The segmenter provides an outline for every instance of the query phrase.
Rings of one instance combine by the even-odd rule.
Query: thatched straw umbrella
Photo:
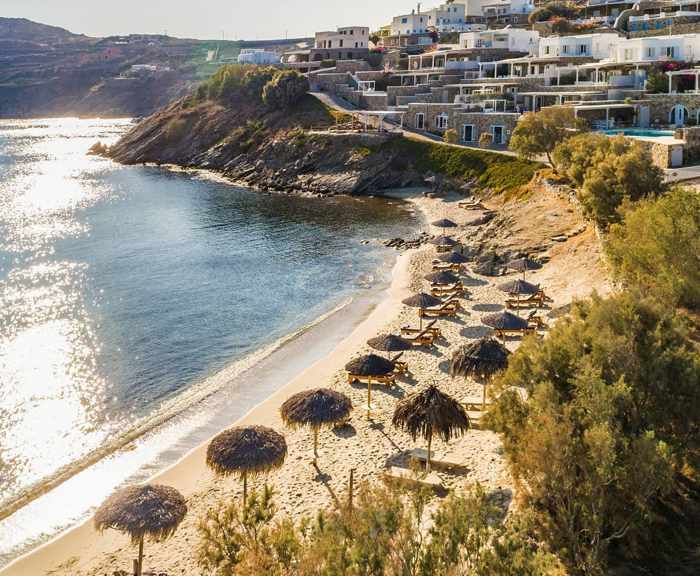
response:
[[[508,267],[513,270],[523,273],[523,281],[525,278],[525,273],[530,270],[536,270],[542,268],[542,264],[538,262],[527,257],[512,260],[508,263]]]
[[[488,382],[496,373],[506,368],[508,363],[509,350],[494,338],[483,338],[478,340],[467,343],[454,352],[450,365],[450,374],[453,378],[457,376],[477,378],[483,382],[483,389],[482,408],[486,402],[486,390]]]
[[[440,285],[442,286],[456,284],[460,281],[459,277],[448,271],[439,271],[427,275],[423,277],[434,285]]]
[[[466,263],[471,260],[459,252],[452,251],[450,252],[444,253],[438,256],[439,260],[445,263],[456,264],[462,264]]]
[[[401,352],[413,349],[412,348],[412,344],[403,338],[393,334],[383,334],[368,340],[367,344],[375,350],[389,352]]]
[[[452,247],[456,246],[460,243],[448,236],[443,235],[439,235],[428,242],[439,247]]]
[[[496,330],[520,330],[528,328],[529,325],[527,320],[506,311],[496,313],[487,315],[482,318],[482,323]]]
[[[455,222],[451,220],[446,218],[442,218],[442,219],[432,222],[432,225],[438,227],[442,228],[444,236],[445,228],[454,228],[458,226]]]
[[[221,433],[212,439],[207,449],[206,459],[207,465],[217,473],[225,476],[232,474],[239,476],[243,481],[243,503],[247,501],[247,482],[248,476],[254,476],[261,473],[266,473],[283,465],[287,452],[287,446],[284,436],[272,429],[262,426],[247,426],[245,427],[233,427]]]
[[[283,422],[288,426],[293,428],[308,426],[313,430],[314,463],[318,455],[317,450],[318,432],[321,427],[330,427],[346,421],[349,417],[352,407],[351,399],[338,392],[324,388],[305,391],[295,394],[289,398],[282,404],[280,411]]]
[[[408,306],[423,309],[442,305],[443,303],[440,299],[431,295],[421,292],[405,299],[401,302]],[[419,313],[419,318],[420,328],[422,331],[422,314]]]
[[[426,470],[430,473],[430,455],[433,434],[436,434],[446,442],[454,436],[463,434],[470,426],[469,418],[465,409],[458,401],[439,390],[434,384],[422,391],[411,394],[397,403],[392,420],[393,425],[408,432],[415,441],[419,433],[427,441],[428,447]]]
[[[515,295],[519,301],[521,295],[532,295],[536,294],[540,291],[540,287],[524,280],[516,279],[502,284],[498,286],[498,289],[510,295]]]
[[[389,360],[374,354],[369,354],[354,359],[345,366],[346,371],[352,375],[362,376],[367,378],[368,391],[367,400],[367,415],[369,419],[371,408],[371,383],[372,377],[381,377],[393,373],[394,369],[394,364]]]
[[[146,484],[124,488],[114,493],[98,509],[94,518],[94,526],[101,531],[110,528],[129,534],[133,544],[138,544],[139,548],[136,576],[141,576],[143,571],[143,546],[146,535],[155,542],[165,540],[173,534],[188,512],[185,498],[175,489],[167,486]]]

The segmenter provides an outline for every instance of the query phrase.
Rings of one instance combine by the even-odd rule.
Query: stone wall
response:
[[[686,127],[682,128],[676,129],[674,137],[685,142],[684,149],[684,162],[686,162],[700,158],[700,127]]]
[[[695,125],[700,109],[700,94],[656,94],[652,95],[647,95],[644,105],[648,104],[650,109],[650,120],[652,124],[660,124],[664,125],[669,123],[669,116],[671,111],[675,105],[680,104],[686,107],[688,111],[688,122]]]
[[[354,73],[360,71],[367,71],[372,70],[368,62],[364,60],[344,60],[342,61],[336,61],[336,72],[340,73],[343,72]]]
[[[387,100],[387,96],[385,92],[366,92],[361,94],[360,103],[361,108],[369,110],[386,110],[388,106]]]
[[[654,142],[650,140],[641,140],[637,139],[636,142],[638,142],[650,152],[654,164],[662,168],[670,168],[671,166],[672,151],[678,147],[683,148],[683,144],[673,145],[660,142]]]
[[[672,32],[674,35],[679,34],[687,34],[700,32],[700,22],[697,17],[684,16],[686,17],[678,17],[673,19]],[[629,38],[635,38],[657,36],[665,36],[669,35],[669,26],[652,30],[630,31],[629,34]]]
[[[347,85],[350,80],[348,73],[321,73],[314,76],[316,86],[321,90],[331,92],[335,92],[338,85]]]
[[[397,105],[397,97],[408,96],[413,96],[420,94],[430,93],[430,89],[428,85],[415,86],[388,86],[387,91],[388,101],[389,105]]]
[[[450,119],[450,127],[456,130],[461,141],[463,133],[462,128],[464,124],[473,125],[473,137],[472,142],[478,142],[479,138],[482,133],[492,133],[493,126],[502,126],[504,130],[504,134],[505,140],[502,144],[507,144],[514,129],[521,115],[514,113],[490,113],[468,112],[455,112]]]
[[[443,132],[444,130],[436,128],[436,118],[439,114],[446,113],[451,117],[453,112],[462,106],[456,104],[436,103],[409,103],[407,111],[404,116],[404,125],[409,128],[416,129],[418,128],[416,119],[418,114],[424,114],[424,130],[435,132]],[[450,121],[448,118],[448,127]]]

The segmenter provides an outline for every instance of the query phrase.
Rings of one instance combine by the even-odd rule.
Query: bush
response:
[[[627,287],[637,287],[642,293],[650,294],[672,306],[682,306],[700,311],[700,198],[694,189],[676,188],[666,195],[654,200],[646,200],[625,211],[623,221],[611,227],[606,244],[607,253],[613,266],[615,276]]]
[[[482,148],[488,148],[492,145],[493,138],[492,134],[487,132],[482,132],[479,137],[479,146]]]
[[[165,127],[165,138],[168,144],[174,144],[180,141],[184,136],[188,127],[188,123],[185,118],[177,117],[170,120]]]
[[[443,138],[446,143],[455,144],[457,143],[459,139],[457,131],[454,129],[447,129],[444,134]]]
[[[547,107],[538,112],[529,112],[523,115],[513,132],[510,142],[510,148],[525,158],[531,159],[543,154],[557,172],[557,167],[552,157],[552,153],[556,146],[566,138],[573,135],[575,130],[582,130],[585,126],[584,122],[576,118],[572,108],[562,107]]]
[[[285,70],[276,74],[265,86],[262,95],[263,100],[268,107],[286,109],[292,107],[300,101],[309,89],[309,83],[306,77],[293,70]]]
[[[622,136],[611,138],[601,134],[582,134],[573,137],[559,144],[555,149],[552,156],[560,171],[567,176],[577,188],[577,195],[587,213],[600,226],[604,229],[620,219],[619,208],[627,201],[635,201],[665,192],[664,176],[663,171],[653,164],[650,152],[645,147]]]
[[[557,322],[546,339],[528,338],[511,357],[507,371],[495,382],[496,400],[487,417],[487,424],[503,434],[504,449],[512,474],[544,538],[565,563],[571,575],[604,574],[611,545],[621,549],[634,548],[636,539],[648,537],[649,521],[662,498],[673,489],[674,474],[687,462],[697,462],[700,421],[700,361],[688,342],[686,328],[674,314],[626,293],[604,301],[596,296],[589,302],[575,304],[571,316]],[[527,389],[529,400],[525,402],[513,387]]]

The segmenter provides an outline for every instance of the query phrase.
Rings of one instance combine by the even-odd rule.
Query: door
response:
[[[416,127],[419,131],[424,129],[424,114],[422,113],[417,113],[416,116]]]
[[[504,138],[504,130],[503,126],[492,126],[493,144],[503,144]]]
[[[644,128],[648,128],[650,125],[650,111],[649,106],[640,106],[638,110],[638,126]]]
[[[474,126],[465,124],[462,130],[462,140],[465,142],[474,142]]]

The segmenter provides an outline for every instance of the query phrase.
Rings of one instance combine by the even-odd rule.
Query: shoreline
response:
[[[309,376],[319,380],[324,374],[329,379],[336,367],[336,359],[347,350],[353,350],[376,332],[379,323],[383,322],[387,315],[398,310],[408,288],[408,262],[411,252],[400,252],[396,258],[390,274],[376,296],[379,300],[360,312],[360,320],[351,333],[332,349],[328,354],[313,362],[275,391],[261,400],[240,417],[185,453],[164,469],[149,477],[148,482],[166,483],[177,488],[187,496],[196,486],[195,476],[205,468],[204,454],[211,438],[227,427],[249,423],[264,423],[262,418],[291,394],[304,388],[303,383]],[[72,557],[86,538],[105,538],[92,529],[92,513],[89,518],[57,534],[46,542],[12,560],[0,569],[0,575],[41,573],[58,558]],[[288,344],[320,326],[350,306],[358,299],[354,298],[334,307],[308,325],[265,348],[273,348],[254,364],[245,368],[237,377],[244,378],[247,373],[256,369],[258,364],[264,362]],[[387,193],[386,198],[408,200],[421,221],[426,216],[411,199],[415,194],[414,190],[408,194],[392,195]],[[32,502],[54,488],[50,487],[34,497]],[[211,171],[199,171],[203,177],[212,176]],[[85,469],[95,463],[91,462],[80,468]],[[235,184],[219,175],[228,184]],[[277,402],[281,395],[285,396]]]

